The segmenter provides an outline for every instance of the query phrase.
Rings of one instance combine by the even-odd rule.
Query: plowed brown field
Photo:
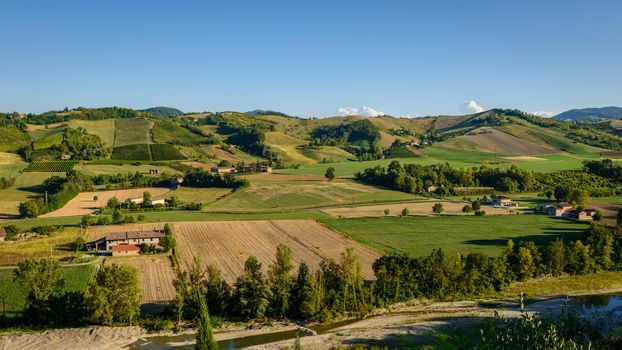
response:
[[[118,257],[108,258],[106,263],[119,264],[130,266],[136,268],[139,272],[139,278],[142,296],[142,302],[147,304],[164,302],[173,300],[175,296],[175,290],[172,283],[174,278],[174,273],[167,255],[147,255],[147,256],[127,257]]]
[[[190,266],[195,256],[200,257],[202,264],[214,264],[220,268],[226,281],[232,284],[242,272],[245,260],[251,255],[255,255],[263,266],[263,271],[267,272],[267,266],[273,262],[277,245],[282,243],[291,247],[295,268],[300,262],[304,261],[314,270],[322,260],[334,259],[338,261],[342,252],[348,247],[353,247],[358,253],[361,258],[364,278],[373,279],[372,263],[382,254],[355,241],[351,240],[312,220],[280,220],[278,221],[231,221],[211,222],[173,223],[174,234],[177,240],[177,248],[183,264]]]

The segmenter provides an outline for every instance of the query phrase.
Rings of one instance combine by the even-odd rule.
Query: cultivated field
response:
[[[417,197],[401,192],[388,190],[366,185],[349,180],[337,180],[330,182],[315,176],[316,180],[308,181],[302,176],[297,177],[285,175],[250,175],[251,187],[240,189],[216,203],[210,204],[206,209],[213,211],[228,212],[251,212],[300,209],[305,208],[345,205],[355,203],[369,203],[389,201],[411,200]]]
[[[43,196],[43,190],[41,184],[48,178],[54,176],[65,176],[65,173],[22,173],[16,176],[14,185],[7,189],[0,191],[0,219],[13,219],[18,213],[18,209],[19,203],[31,199]]]
[[[176,293],[172,283],[174,278],[174,273],[168,256],[162,255],[144,255],[146,256],[128,257],[111,257],[106,260],[106,264],[118,264],[130,266],[137,269],[139,273],[139,279],[142,296],[142,302],[146,304],[155,303],[159,303],[173,300]]]
[[[519,138],[493,128],[479,128],[476,133],[458,137],[454,139],[443,143],[444,147],[455,147],[462,149],[460,142],[464,141],[475,144],[481,150],[497,153],[509,154],[532,155],[551,153],[557,152],[552,148],[535,143],[531,143]]]
[[[468,215],[462,213],[462,208],[470,203],[458,201],[445,201],[430,200],[426,201],[422,201],[406,203],[365,206],[329,208],[321,211],[334,217],[353,218],[378,217],[389,216],[400,216],[403,209],[408,207],[409,215],[433,215],[432,207],[436,203],[442,203],[444,210],[441,214],[460,215]],[[482,206],[481,210],[485,211],[487,215],[502,215],[515,214],[516,210],[501,208],[495,208],[491,206]],[[384,209],[389,209],[389,214],[385,216]]]
[[[267,272],[267,266],[273,262],[277,244],[287,244],[291,248],[295,266],[304,261],[314,270],[322,260],[332,259],[339,260],[341,253],[348,247],[354,247],[361,258],[365,278],[373,278],[372,263],[380,256],[378,252],[352,240],[348,239],[318,223],[310,220],[283,220],[281,221],[233,221],[173,223],[174,234],[177,240],[177,249],[184,264],[190,266],[195,256],[200,258],[203,264],[215,264],[221,269],[224,278],[231,284],[242,273],[245,260],[251,255],[255,255],[263,265],[263,271]]]
[[[0,177],[10,178],[14,177],[18,175],[20,170],[28,166],[28,163],[24,162],[18,154],[4,152],[0,152]]]
[[[131,189],[107,191],[89,192],[83,192],[71,200],[63,207],[55,211],[40,216],[44,218],[85,215],[90,214],[95,210],[106,206],[109,199],[116,196],[119,201],[124,201],[129,198],[135,198],[142,197],[144,192],[150,192],[154,199],[162,198],[170,190],[166,188],[154,187],[150,188],[135,188]],[[98,196],[97,200],[93,200],[95,196]]]
[[[166,194],[166,198],[176,197],[180,201],[188,203],[197,203],[208,204],[214,202],[231,193],[233,190],[226,188],[200,188],[180,187],[176,190],[170,192]]]
[[[241,162],[246,163],[250,163],[257,160],[258,158],[246,154],[241,151],[234,149],[230,151],[224,149],[220,146],[216,145],[206,145],[201,147],[201,150],[207,155],[212,158],[215,158],[219,160],[226,160],[235,163]]]
[[[152,143],[150,131],[154,124],[153,122],[147,119],[115,119],[115,133],[114,146],[117,147],[135,144],[147,144]]]
[[[521,215],[475,216],[461,217],[457,216],[388,218],[340,219],[321,219],[320,222],[360,242],[389,253],[398,253],[416,256],[428,255],[432,249],[442,248],[446,254],[456,254],[481,253],[491,256],[498,256],[505,248],[507,240],[511,239],[515,241],[526,240],[534,241],[538,245],[544,245],[560,237],[566,240],[581,239],[588,224],[552,218],[541,215]]]
[[[150,169],[159,170],[160,173],[168,172],[170,174],[178,173],[178,171],[163,165],[157,165],[143,164],[139,165],[127,164],[106,164],[89,163],[77,165],[76,169],[85,174],[90,176],[103,175],[111,175],[121,173],[134,173],[138,172],[144,174],[148,174]]]

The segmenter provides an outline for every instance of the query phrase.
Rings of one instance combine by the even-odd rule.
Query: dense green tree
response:
[[[405,217],[409,215],[409,209],[406,207],[405,206],[402,210],[401,215],[403,217]]]
[[[120,207],[120,203],[116,196],[114,196],[108,200],[107,203],[107,208],[112,209],[116,209]]]
[[[277,317],[284,317],[289,307],[289,300],[292,284],[292,277],[291,273],[293,268],[291,249],[287,246],[283,244],[279,244],[277,247],[275,263],[269,267],[268,274],[268,281],[270,290],[269,309],[270,314]]]
[[[289,310],[288,314],[295,319],[304,320],[309,320],[313,318],[316,312],[313,280],[308,265],[302,261],[298,268],[297,276],[291,291]]]
[[[42,204],[38,201],[34,200],[28,200],[30,201],[26,201],[19,204],[19,209],[20,217],[25,218],[36,218],[40,213],[42,208]]]
[[[267,284],[261,272],[261,264],[255,256],[250,256],[246,261],[244,267],[244,271],[242,275],[238,277],[235,283],[235,290],[233,296],[234,306],[238,314],[245,319],[256,319],[264,317],[266,309],[268,303],[269,291]]]
[[[432,210],[435,214],[439,214],[443,212],[444,210],[444,208],[442,203],[439,202],[435,204],[434,205],[432,209]]]
[[[613,240],[614,240],[613,233],[607,228],[601,225],[592,224],[587,231],[585,242],[589,247],[590,253],[594,260],[595,264],[604,269],[608,269],[612,266]]]
[[[87,304],[92,313],[92,317],[93,321],[111,326],[114,322],[132,324],[139,314],[140,310],[141,298],[137,270],[129,266],[113,264],[101,266],[87,289]]]
[[[335,177],[335,169],[332,167],[327,168],[327,169],[325,173],[325,178],[329,180],[327,181],[332,181]]]
[[[31,321],[39,322],[46,311],[48,299],[55,295],[58,296],[61,292],[65,283],[63,271],[58,261],[50,259],[27,259],[18,263],[18,268],[13,271],[14,280],[26,295],[25,314]]]
[[[473,212],[473,207],[472,209],[471,205],[465,205],[464,207],[463,205],[462,211],[463,213],[468,214],[472,212]]]
[[[231,288],[223,278],[221,272],[216,265],[208,264],[206,270],[206,275],[207,279],[205,282],[205,286],[207,289],[207,301],[209,310],[212,315],[225,316],[229,310],[227,308],[231,298]]]
[[[209,314],[207,305],[205,297],[202,293],[197,293],[196,298],[198,300],[199,308],[199,316],[196,321],[197,325],[198,325],[196,335],[195,334],[196,339],[195,350],[219,350],[218,345],[214,338],[210,315]]]
[[[557,239],[549,244],[544,250],[543,260],[546,265],[547,272],[555,276],[559,276],[564,273],[566,262],[565,254],[566,256],[565,245],[561,239]]]

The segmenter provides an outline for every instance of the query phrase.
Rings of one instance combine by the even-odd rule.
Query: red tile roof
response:
[[[115,245],[113,246],[112,247],[112,251],[139,251],[140,249],[140,247],[136,245]]]

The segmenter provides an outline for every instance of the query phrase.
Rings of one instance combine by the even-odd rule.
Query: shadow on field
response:
[[[512,240],[515,242],[533,241],[537,246],[545,245],[559,238],[563,239],[565,241],[578,240],[584,238],[585,228],[568,229],[553,228],[545,230],[542,234],[536,235],[529,235],[517,237],[511,237],[509,236],[492,239],[474,239],[465,241],[462,243],[483,246],[505,246],[508,240]]]

